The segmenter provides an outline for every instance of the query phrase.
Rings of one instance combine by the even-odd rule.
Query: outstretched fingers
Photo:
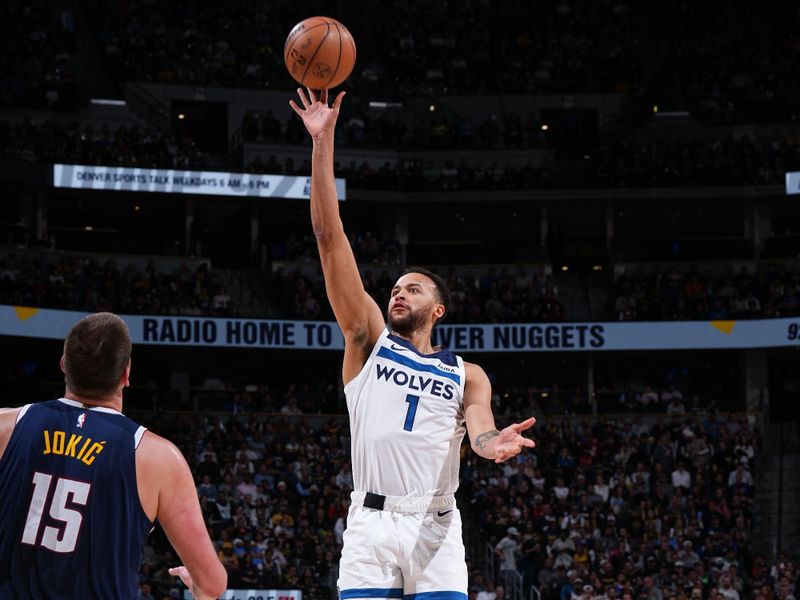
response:
[[[535,417],[530,417],[530,418],[520,423],[514,424],[510,426],[518,432],[520,432],[528,429],[534,425],[536,421]]]
[[[338,113],[342,103],[342,101],[346,93],[346,92],[343,91],[339,93],[334,101],[333,106],[332,108]],[[327,91],[326,89],[326,93],[327,95]]]
[[[306,87],[307,92],[309,97],[311,101],[311,103],[316,103],[317,101],[316,95],[312,89],[308,87]]]
[[[311,103],[306,95],[305,90],[304,92],[303,88],[298,88],[297,91],[299,97],[304,108],[307,109],[310,107]]]
[[[289,104],[296,114],[302,118],[303,110],[298,106],[294,100],[289,100]]]

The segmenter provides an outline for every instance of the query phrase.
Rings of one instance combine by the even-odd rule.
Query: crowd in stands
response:
[[[509,189],[538,189],[554,187],[555,174],[552,165],[538,164],[531,160],[518,167],[509,162],[487,161],[471,158],[447,159],[442,163],[433,160],[413,159],[400,159],[399,164],[388,161],[376,168],[366,161],[361,162],[351,161],[346,165],[336,162],[334,168],[336,177],[345,178],[349,186],[358,189],[415,191],[494,190]],[[259,156],[246,167],[250,171],[256,173],[302,175],[310,175],[310,162],[304,160],[298,167],[291,157],[280,163],[273,155],[265,161]]]
[[[589,91],[629,91],[641,84],[641,65],[635,50],[635,28],[626,2],[607,0],[579,7],[563,0],[519,6],[500,6],[483,1],[443,5],[432,7],[419,0],[407,0],[397,4],[390,18],[376,21],[378,43],[375,62],[363,76],[379,84],[382,77],[390,77],[401,94],[441,93],[534,92],[568,91],[579,88]]]
[[[560,162],[546,158],[542,161],[527,160],[523,165],[508,161],[486,160],[475,156],[441,159],[402,158],[396,162],[387,161],[377,168],[366,161],[335,165],[336,175],[347,179],[349,185],[356,188],[414,191],[418,190],[443,191],[478,189],[537,189],[559,187],[647,187],[781,184],[784,180],[786,171],[800,169],[800,137],[791,136],[767,141],[755,141],[748,138],[721,140],[668,140],[605,142],[583,158],[583,163],[577,171],[567,171]],[[281,162],[274,155],[265,161],[259,156],[247,167],[255,173],[310,175],[310,161],[297,166],[291,158]]]
[[[305,2],[302,16],[294,4],[284,0],[266,3],[249,0],[236,0],[222,3],[204,0],[191,3],[159,5],[156,11],[151,4],[131,1],[118,2],[113,10],[103,10],[104,3],[92,0],[97,10],[85,12],[87,21],[92,24],[94,41],[110,73],[123,73],[128,80],[208,85],[290,89],[293,83],[284,66],[282,53],[287,34],[295,23],[310,14],[328,14],[321,2]]]
[[[396,161],[386,161],[378,168],[366,160],[335,164],[336,175],[345,178],[353,188],[413,191],[432,191],[526,189],[532,190],[557,187],[635,187],[729,185],[760,185],[781,183],[787,170],[800,169],[800,136],[788,136],[768,141],[756,141],[748,138],[721,140],[669,140],[604,142],[591,154],[586,155],[579,169],[567,169],[550,155],[521,162],[494,160],[475,155],[440,159],[403,157]],[[121,125],[113,130],[107,126],[80,125],[74,122],[67,125],[51,120],[28,119],[17,123],[0,123],[0,157],[35,162],[187,169],[204,167],[204,157],[191,137],[138,125]],[[298,164],[291,158],[280,159],[271,154],[266,160],[259,155],[245,167],[249,172],[308,176],[311,170],[310,159],[305,159]],[[497,144],[520,148],[539,143],[520,131],[514,133],[499,126],[488,133],[482,127],[473,144],[477,147],[492,147]],[[439,139],[443,147],[469,148],[467,139],[457,134]],[[391,139],[377,138],[376,145],[381,141],[394,148]]]
[[[522,6],[498,6],[486,0],[432,6],[420,0],[395,2],[390,11],[344,7],[337,17],[348,25],[359,43],[359,61],[346,85],[368,100],[439,94],[620,92],[642,106],[662,103],[670,108],[687,109],[710,123],[797,120],[798,92],[793,80],[798,66],[796,15],[788,5],[764,12],[759,4],[746,0],[727,3],[724,9],[687,0],[668,3],[601,0],[586,5],[568,0],[548,0]],[[285,0],[267,3],[244,0],[158,5],[128,0],[116,3],[111,11],[99,0],[79,4],[11,1],[5,5],[0,105],[74,107],[89,94],[96,82],[78,75],[91,68],[109,87],[129,80],[202,85],[290,89],[295,86],[285,69],[282,51],[288,30],[305,15],[330,13],[324,2],[304,2],[302,12]]]
[[[498,582],[511,582],[516,574],[539,588],[545,600],[574,597],[591,598],[699,598],[736,597],[729,590],[748,597],[757,579],[750,574],[761,561],[752,555],[750,542],[754,520],[754,461],[760,445],[759,435],[745,419],[722,422],[710,415],[693,415],[669,421],[646,422],[640,419],[583,421],[548,419],[536,429],[537,450],[499,466],[486,464],[470,455],[463,463],[462,490],[481,540],[495,547]]]
[[[509,268],[490,267],[484,272],[471,272],[459,273],[453,267],[441,273],[447,282],[452,298],[445,321],[453,323],[557,322],[565,319],[563,307],[558,298],[558,290],[551,277],[521,266],[513,274]],[[320,272],[309,275],[296,268],[288,272],[280,266],[273,274],[269,286],[270,299],[275,302],[281,311],[297,318],[332,318]],[[383,269],[377,277],[371,270],[365,270],[362,278],[367,291],[381,307],[385,307],[400,269]]]
[[[656,420],[643,417],[590,419],[542,416],[533,432],[538,448],[501,465],[479,459],[464,445],[459,500],[470,561],[470,598],[499,599],[515,578],[538,587],[546,600],[581,596],[585,598],[663,598],[717,600],[733,589],[743,597],[775,585],[775,593],[761,600],[780,598],[781,575],[767,571],[763,558],[752,555],[750,544],[754,523],[754,465],[760,446],[759,432],[744,418],[727,420],[702,412]],[[264,386],[252,386],[241,405],[280,412],[273,417],[224,418],[209,414],[141,416],[144,424],[175,441],[189,460],[210,532],[229,575],[229,587],[302,589],[307,599],[335,598],[338,561],[353,482],[349,462],[349,431],[344,417],[311,417],[304,409],[315,413],[312,391],[291,385],[278,399]],[[150,536],[140,577],[141,587],[160,599],[177,586],[166,570],[175,562],[162,535]],[[488,543],[496,555],[494,572],[480,560]],[[501,422],[511,419],[500,402],[495,408]],[[521,408],[525,415],[536,407],[533,402]]]
[[[349,233],[350,246],[356,259],[359,263],[376,264],[387,266],[398,265],[402,264],[402,248],[398,240],[391,236],[375,236],[370,230],[363,233],[355,232]],[[271,257],[273,261],[319,262],[319,252],[315,238],[311,234],[301,236],[290,235],[286,240],[275,241],[271,248]]]
[[[738,272],[731,269],[725,272],[702,272],[695,268],[684,272],[675,267],[652,271],[641,269],[623,273],[616,278],[615,287],[614,313],[617,320],[695,320],[708,319],[715,320],[753,318],[773,318],[797,315],[800,310],[800,270],[797,266],[777,263],[762,263],[753,273],[742,267]]]
[[[509,149],[542,148],[547,146],[549,125],[542,130],[542,123],[532,111],[525,117],[512,112],[505,114],[502,118],[495,114],[487,115],[483,121],[476,125],[459,116],[438,111],[430,112],[421,122],[410,127],[411,115],[404,112],[402,117],[386,117],[382,111],[368,111],[343,105],[337,133],[337,145],[343,147],[397,149],[490,149],[505,148]],[[252,110],[247,112],[243,118],[241,128],[241,139],[245,142],[293,144],[307,143],[307,135],[301,121],[293,112],[283,125],[271,110],[261,111]]]
[[[703,3],[682,0],[665,5],[654,2],[648,3],[651,18],[671,33],[664,49],[673,85],[687,108],[703,120],[715,124],[797,120],[800,116],[800,90],[791,78],[800,66],[798,51],[800,41],[795,28],[797,16],[790,4],[767,11],[757,2],[741,1],[726,5],[724,9]]]
[[[218,277],[205,263],[193,270],[184,264],[173,272],[162,272],[151,259],[143,269],[131,262],[123,268],[112,259],[102,262],[94,259],[68,255],[49,256],[44,254],[9,254],[0,258],[0,304],[84,311],[109,311],[122,314],[208,315],[231,316],[236,315],[236,307]]]
[[[622,141],[615,143],[604,143],[594,151],[585,184],[600,187],[660,187],[690,185],[696,186],[719,185],[753,185],[778,184],[784,180],[785,172],[800,168],[800,136],[791,136],[765,141],[756,141],[745,136],[739,139],[673,140],[655,140],[647,142]]]
[[[0,304],[76,310],[109,310],[125,314],[212,315],[233,316],[238,311],[219,274],[203,263],[194,270],[185,264],[172,272],[163,271],[151,260],[141,267],[132,262],[123,267],[112,259],[105,260],[73,254],[8,253],[0,257]],[[793,263],[758,263],[755,270],[745,268],[710,271],[699,267],[627,268],[615,278],[611,309],[614,321],[713,320],[786,317],[800,314],[800,270]],[[515,268],[490,266],[472,270],[450,266],[437,269],[450,288],[452,299],[445,322],[468,323],[559,322],[567,320],[555,281],[543,268],[521,265]],[[315,242],[311,236],[291,236],[285,241],[275,242],[271,248],[275,269],[265,280],[266,304],[258,314],[275,317],[330,320],[334,316],[327,300]],[[404,267],[402,246],[395,238],[376,236],[369,232],[350,234],[352,251],[363,268],[362,278],[365,288],[381,307],[385,306],[393,286]]]
[[[66,126],[56,121],[27,119],[19,123],[0,123],[0,158],[9,158],[35,162],[138,167],[187,169],[200,166],[201,155],[192,139],[185,136],[177,138],[173,134],[149,127],[119,125],[114,131],[107,126],[80,125],[74,122]]]
[[[79,105],[80,96],[78,77],[79,67],[77,59],[78,37],[73,9],[65,3],[54,3],[46,0],[7,1],[0,10],[2,17],[2,34],[0,38],[0,106],[17,106],[75,110]]]

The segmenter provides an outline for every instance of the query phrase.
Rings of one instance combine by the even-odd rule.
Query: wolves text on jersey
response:
[[[435,378],[418,375],[410,374],[400,369],[393,367],[388,367],[380,364],[376,364],[377,376],[378,380],[382,379],[393,382],[397,385],[403,387],[408,387],[408,389],[430,394],[448,400],[452,399],[455,395],[455,389],[453,385]]]

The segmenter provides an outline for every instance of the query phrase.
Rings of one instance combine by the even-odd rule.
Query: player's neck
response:
[[[429,330],[425,331],[421,330],[412,332],[410,334],[406,335],[393,331],[393,334],[409,342],[420,354],[430,354],[436,351],[431,344],[431,331]]]
[[[114,395],[102,398],[85,398],[74,393],[67,389],[64,394],[64,398],[82,403],[86,408],[99,407],[109,408],[122,413],[122,394]]]

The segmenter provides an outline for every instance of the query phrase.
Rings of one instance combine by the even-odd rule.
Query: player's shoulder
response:
[[[472,376],[477,377],[487,377],[485,371],[480,365],[466,361],[463,361],[465,372],[468,378],[472,375]]]
[[[478,386],[483,387],[491,385],[488,376],[483,368],[477,364],[464,361],[464,371],[466,383],[471,388]]]
[[[175,444],[169,440],[147,429],[143,434],[140,442],[136,451],[137,461],[141,461],[143,467],[157,471],[171,470],[186,465],[186,461],[181,452]]]

